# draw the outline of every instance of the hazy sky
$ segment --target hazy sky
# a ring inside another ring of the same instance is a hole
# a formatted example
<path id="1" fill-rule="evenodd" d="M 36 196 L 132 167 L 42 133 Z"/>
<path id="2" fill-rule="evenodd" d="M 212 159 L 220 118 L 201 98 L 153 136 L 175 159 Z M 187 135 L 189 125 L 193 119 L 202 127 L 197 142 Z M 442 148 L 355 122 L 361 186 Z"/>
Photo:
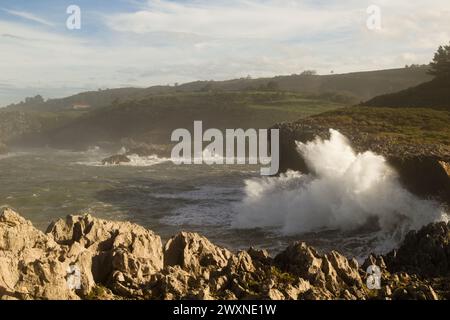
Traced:
<path id="1" fill-rule="evenodd" d="M 298 73 L 306 69 L 314 69 L 323 74 L 398 67 L 413 63 L 428 63 L 437 47 L 450 41 L 450 0 L 444 0 L 249 0 L 147 0 L 0 0 L 0 106 L 40 93 L 47 97 L 59 97 L 86 90 L 130 86 L 144 87 L 157 84 L 181 83 L 196 80 L 222 80 L 250 75 L 254 77 Z M 74 4 L 81 8 L 81 30 L 70 30 L 66 27 L 67 7 Z M 366 10 L 371 4 L 381 7 L 382 30 L 368 30 L 366 23 L 369 16 Z"/>

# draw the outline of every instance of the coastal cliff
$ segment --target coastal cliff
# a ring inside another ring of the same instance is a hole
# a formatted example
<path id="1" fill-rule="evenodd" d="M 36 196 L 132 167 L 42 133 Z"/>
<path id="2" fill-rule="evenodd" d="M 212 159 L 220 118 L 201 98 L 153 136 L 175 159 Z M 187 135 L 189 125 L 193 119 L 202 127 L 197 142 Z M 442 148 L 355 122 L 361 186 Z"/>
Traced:
<path id="1" fill-rule="evenodd" d="M 449 113 L 444 111 L 438 111 L 422 109 L 379 108 L 355 107 L 331 112 L 290 123 L 282 123 L 273 127 L 280 130 L 280 171 L 294 170 L 309 173 L 308 168 L 297 148 L 296 142 L 305 142 L 314 140 L 317 136 L 322 139 L 330 139 L 330 128 L 337 130 L 348 138 L 353 149 L 357 152 L 364 152 L 369 150 L 384 157 L 389 165 L 398 173 L 400 181 L 404 187 L 414 194 L 422 198 L 434 198 L 450 205 L 450 134 L 448 127 Z"/>
<path id="2" fill-rule="evenodd" d="M 336 251 L 321 253 L 304 243 L 293 243 L 273 258 L 264 250 L 251 249 L 235 253 L 215 245 L 199 234 L 182 232 L 163 244 L 160 237 L 153 232 L 142 227 L 128 222 L 115 222 L 98 219 L 89 215 L 73 216 L 51 223 L 45 234 L 38 230 L 28 221 L 10 209 L 4 209 L 0 217 L 0 299 L 243 299 L 302 300 L 333 299 L 414 299 L 433 300 L 450 298 L 448 283 L 450 279 L 450 224 L 438 223 L 430 225 L 418 232 L 410 232 L 399 249 L 384 256 L 370 255 L 361 267 L 355 259 L 349 259 Z M 367 267 L 375 265 L 381 270 L 381 289 L 370 290 L 367 285 Z"/>

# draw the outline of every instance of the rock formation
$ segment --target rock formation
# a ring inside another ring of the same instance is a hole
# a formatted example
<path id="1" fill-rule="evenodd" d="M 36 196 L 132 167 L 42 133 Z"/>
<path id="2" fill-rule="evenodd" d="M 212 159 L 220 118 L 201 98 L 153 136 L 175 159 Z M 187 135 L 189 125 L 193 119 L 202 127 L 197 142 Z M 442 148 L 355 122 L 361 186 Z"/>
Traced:
<path id="1" fill-rule="evenodd" d="M 112 156 L 111 156 L 102 160 L 102 165 L 118 165 L 124 163 L 128 163 L 132 161 L 125 155 L 114 155 Z"/>
<path id="2" fill-rule="evenodd" d="M 361 267 L 355 259 L 349 259 L 334 251 L 324 254 L 303 243 L 294 243 L 273 258 L 265 251 L 252 248 L 235 253 L 213 244 L 206 238 L 198 234 L 183 232 L 173 237 L 163 246 L 161 238 L 143 227 L 127 222 L 115 222 L 98 219 L 89 215 L 68 217 L 50 224 L 45 234 L 34 228 L 31 223 L 10 209 L 5 209 L 0 216 L 0 299 L 228 299 L 314 300 L 319 299 L 419 299 L 432 300 L 449 298 L 450 262 L 450 225 L 443 223 L 429 225 L 420 231 L 409 234 L 404 243 L 399 249 L 384 256 L 370 256 Z M 367 285 L 367 268 L 375 264 L 381 271 L 381 289 L 371 290 Z"/>

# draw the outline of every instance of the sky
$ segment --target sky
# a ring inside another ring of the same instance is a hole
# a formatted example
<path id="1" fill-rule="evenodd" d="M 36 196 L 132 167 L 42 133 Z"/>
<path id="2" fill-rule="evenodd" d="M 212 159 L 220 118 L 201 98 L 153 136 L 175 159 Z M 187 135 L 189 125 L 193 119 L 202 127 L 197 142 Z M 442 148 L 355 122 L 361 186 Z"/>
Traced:
<path id="1" fill-rule="evenodd" d="M 450 41 L 450 1 L 444 0 L 202 0 L 0 0 L 0 106 L 19 101 L 26 97 L 40 94 L 47 98 L 61 97 L 88 90 L 122 87 L 144 87 L 188 82 L 198 80 L 221 80 L 245 77 L 249 75 L 253 78 L 300 73 L 304 70 L 316 70 L 321 74 L 340 73 L 401 67 L 407 64 L 424 64 L 430 62 L 437 47 Z M 66 23 L 70 15 L 66 10 L 71 4 L 80 7 L 81 29 L 69 29 Z M 380 21 L 379 28 L 368 28 L 368 22 L 373 21 Z M 372 11 L 374 5 L 380 10 L 379 14 Z"/>

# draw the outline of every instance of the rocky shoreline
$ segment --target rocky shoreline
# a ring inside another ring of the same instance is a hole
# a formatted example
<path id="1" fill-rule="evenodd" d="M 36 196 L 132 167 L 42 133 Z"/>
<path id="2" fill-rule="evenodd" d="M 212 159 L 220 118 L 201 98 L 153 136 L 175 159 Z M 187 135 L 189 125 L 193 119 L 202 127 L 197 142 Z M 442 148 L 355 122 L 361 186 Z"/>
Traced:
<path id="1" fill-rule="evenodd" d="M 384 256 L 369 256 L 361 267 L 355 259 L 349 259 L 334 251 L 323 255 L 303 242 L 293 243 L 275 257 L 270 257 L 267 251 L 252 249 L 235 253 L 215 245 L 199 234 L 182 232 L 163 244 L 160 237 L 151 231 L 132 223 L 101 220 L 88 215 L 80 216 L 69 216 L 64 220 L 53 222 L 44 233 L 34 228 L 32 224 L 11 209 L 4 209 L 0 217 L 0 299 L 159 299 L 266 299 L 277 300 L 372 299 L 389 300 L 406 299 L 433 300 L 450 298 L 450 224 L 440 223 L 432 224 L 408 235 L 400 248 Z M 374 265 L 381 269 L 381 288 L 371 290 L 367 285 L 368 276 L 367 268 Z"/>

